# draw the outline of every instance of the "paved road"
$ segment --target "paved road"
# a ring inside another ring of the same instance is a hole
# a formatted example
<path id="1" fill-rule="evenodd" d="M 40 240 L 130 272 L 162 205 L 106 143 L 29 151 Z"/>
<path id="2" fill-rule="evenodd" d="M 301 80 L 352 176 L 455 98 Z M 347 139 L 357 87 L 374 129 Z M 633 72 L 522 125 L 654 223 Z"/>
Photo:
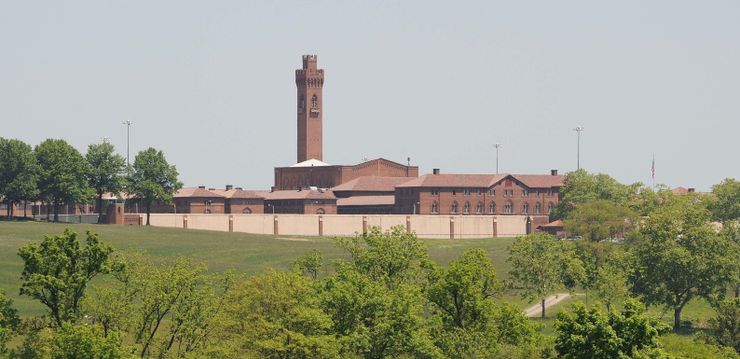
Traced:
<path id="1" fill-rule="evenodd" d="M 546 309 L 570 297 L 570 293 L 557 293 L 546 298 L 545 303 L 545 307 Z M 524 312 L 526 317 L 537 317 L 541 316 L 541 305 L 542 304 L 538 303 L 524 310 Z"/>

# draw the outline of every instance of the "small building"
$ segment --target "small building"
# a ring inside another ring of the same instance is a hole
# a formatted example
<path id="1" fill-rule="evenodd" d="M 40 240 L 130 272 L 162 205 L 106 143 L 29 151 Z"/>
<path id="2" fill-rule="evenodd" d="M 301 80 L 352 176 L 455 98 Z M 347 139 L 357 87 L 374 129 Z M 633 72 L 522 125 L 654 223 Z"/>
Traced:
<path id="1" fill-rule="evenodd" d="M 337 199 L 331 191 L 327 191 L 314 188 L 308 188 L 297 190 L 285 190 L 259 193 L 264 199 L 264 213 L 287 214 L 337 214 Z"/>
<path id="2" fill-rule="evenodd" d="M 406 177 L 362 176 L 330 189 L 337 198 L 337 210 L 339 214 L 392 214 L 395 203 L 395 187 L 410 180 Z"/>
<path id="3" fill-rule="evenodd" d="M 162 213 L 172 212 L 177 213 L 221 214 L 226 213 L 226 198 L 215 192 L 215 188 L 207 190 L 205 186 L 201 186 L 193 188 L 183 188 L 177 191 L 174 195 L 174 203 L 172 207 L 172 211 L 168 211 L 168 205 L 163 204 L 159 204 L 157 212 Z"/>
<path id="4" fill-rule="evenodd" d="M 221 190 L 221 189 L 211 191 L 222 196 L 225 198 L 225 213 L 234 214 L 260 214 L 264 212 L 264 197 L 253 191 L 245 190 L 240 187 L 235 187 L 231 185 L 226 185 L 225 189 Z"/>

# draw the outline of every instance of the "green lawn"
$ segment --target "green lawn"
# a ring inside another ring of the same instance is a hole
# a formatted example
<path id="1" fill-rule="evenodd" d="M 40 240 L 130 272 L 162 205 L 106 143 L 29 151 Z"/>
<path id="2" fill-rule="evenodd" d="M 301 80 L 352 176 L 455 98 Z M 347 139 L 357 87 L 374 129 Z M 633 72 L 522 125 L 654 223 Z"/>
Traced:
<path id="1" fill-rule="evenodd" d="M 41 313 L 41 306 L 25 297 L 18 296 L 22 263 L 17 254 L 18 248 L 32 241 L 40 242 L 44 235 L 60 233 L 66 227 L 70 227 L 84 236 L 86 230 L 97 232 L 102 240 L 122 251 L 139 250 L 158 257 L 170 257 L 185 256 L 206 264 L 211 271 L 222 271 L 231 269 L 248 274 L 252 274 L 267 268 L 285 269 L 291 266 L 296 257 L 313 249 L 320 250 L 327 261 L 343 256 L 343 252 L 336 247 L 332 238 L 291 238 L 277 239 L 272 236 L 182 229 L 130 226 L 62 224 L 18 221 L 0 221 L 0 288 L 4 289 L 14 301 L 17 308 L 25 315 L 32 315 Z M 456 240 L 441 239 L 424 241 L 428 244 L 430 257 L 443 266 L 467 249 L 477 247 L 484 248 L 494 262 L 499 278 L 505 278 L 510 266 L 505 261 L 508 254 L 507 248 L 513 241 L 512 237 L 494 239 Z M 525 305 L 519 298 L 508 294 L 506 298 Z"/>

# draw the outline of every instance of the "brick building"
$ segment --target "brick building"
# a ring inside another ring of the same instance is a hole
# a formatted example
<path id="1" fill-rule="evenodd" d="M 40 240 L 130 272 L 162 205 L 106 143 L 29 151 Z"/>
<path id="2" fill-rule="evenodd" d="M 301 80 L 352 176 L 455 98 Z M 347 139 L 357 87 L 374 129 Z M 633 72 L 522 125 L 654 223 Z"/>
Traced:
<path id="1" fill-rule="evenodd" d="M 314 188 L 309 188 L 298 190 L 285 190 L 259 193 L 264 197 L 264 209 L 265 213 L 285 214 L 337 214 L 337 199 L 331 191 L 326 191 Z"/>
<path id="2" fill-rule="evenodd" d="M 560 190 L 564 183 L 564 176 L 558 175 L 555 169 L 548 175 L 488 174 L 441 174 L 436 168 L 433 173 L 425 175 L 396 186 L 394 213 L 438 214 L 443 215 L 457 214 L 468 215 L 505 215 L 510 214 L 531 216 L 534 225 L 547 224 L 550 212 L 558 202 Z"/>
<path id="3" fill-rule="evenodd" d="M 344 183 L 331 189 L 334 194 L 337 198 L 337 210 L 339 214 L 389 214 L 393 213 L 395 201 L 395 187 L 410 180 L 406 177 L 363 176 Z"/>

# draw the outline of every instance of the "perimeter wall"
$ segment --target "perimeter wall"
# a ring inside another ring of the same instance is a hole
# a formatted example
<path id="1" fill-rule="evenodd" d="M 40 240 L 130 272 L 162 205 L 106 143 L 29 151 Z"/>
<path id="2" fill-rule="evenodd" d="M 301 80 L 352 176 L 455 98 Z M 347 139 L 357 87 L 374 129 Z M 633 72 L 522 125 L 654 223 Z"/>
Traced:
<path id="1" fill-rule="evenodd" d="M 424 215 L 301 215 L 281 214 L 277 215 L 267 214 L 151 214 L 151 226 L 235 232 L 272 235 L 309 236 L 349 236 L 366 231 L 373 226 L 378 226 L 384 231 L 399 225 L 404 226 L 409 231 L 415 232 L 420 238 L 444 238 L 451 239 L 474 238 L 507 237 L 522 235 L 528 232 L 527 217 L 515 215 L 497 216 L 476 216 L 472 215 L 460 216 Z M 139 223 L 145 223 L 145 214 L 127 214 L 127 216 L 141 216 Z"/>

